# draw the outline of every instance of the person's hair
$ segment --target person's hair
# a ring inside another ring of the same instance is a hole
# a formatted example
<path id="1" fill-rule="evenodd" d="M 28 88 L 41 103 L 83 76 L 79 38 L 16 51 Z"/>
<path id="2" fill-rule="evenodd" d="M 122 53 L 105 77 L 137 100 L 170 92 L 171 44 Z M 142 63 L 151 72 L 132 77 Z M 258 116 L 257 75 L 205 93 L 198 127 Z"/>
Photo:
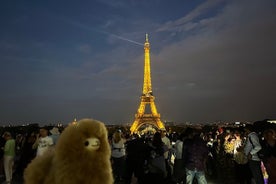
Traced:
<path id="1" fill-rule="evenodd" d="M 48 128 L 45 126 L 38 128 L 41 130 L 42 129 L 48 131 Z"/>
<path id="2" fill-rule="evenodd" d="M 266 135 L 270 133 L 271 134 L 275 135 L 276 131 L 275 133 L 275 130 L 271 129 L 266 129 L 265 131 L 264 129 L 263 135 Z"/>
<path id="3" fill-rule="evenodd" d="M 237 130 L 234 131 L 234 134 L 241 136 L 242 135 L 241 131 L 237 129 Z"/>
<path id="4" fill-rule="evenodd" d="M 113 139 L 114 143 L 118 143 L 121 139 L 121 132 L 117 131 L 113 134 Z"/>
<path id="5" fill-rule="evenodd" d="M 7 131 L 3 133 L 3 137 L 11 137 L 11 133 Z"/>
<path id="6" fill-rule="evenodd" d="M 250 124 L 248 124 L 243 128 L 246 129 L 247 129 L 252 132 L 255 131 L 254 125 Z"/>
<path id="7" fill-rule="evenodd" d="M 156 132 L 153 137 L 152 142 L 153 145 L 156 146 L 162 146 L 163 144 L 161 136 L 161 133 L 160 132 Z"/>
<path id="8" fill-rule="evenodd" d="M 190 136 L 194 134 L 195 130 L 193 128 L 189 127 L 184 131 L 184 136 Z"/>

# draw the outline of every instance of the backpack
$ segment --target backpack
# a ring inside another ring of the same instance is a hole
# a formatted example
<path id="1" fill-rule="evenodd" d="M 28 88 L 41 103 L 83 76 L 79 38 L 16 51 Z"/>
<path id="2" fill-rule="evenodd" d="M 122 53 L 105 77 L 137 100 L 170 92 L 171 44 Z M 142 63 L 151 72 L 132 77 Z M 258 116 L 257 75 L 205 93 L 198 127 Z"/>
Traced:
<path id="1" fill-rule="evenodd" d="M 257 152 L 258 157 L 262 160 L 264 159 L 265 155 L 265 151 L 261 145 L 262 148 Z M 255 147 L 250 137 L 248 137 L 251 144 L 254 150 Z"/>
<path id="2" fill-rule="evenodd" d="M 165 177 L 167 173 L 166 172 L 165 157 L 164 159 L 163 150 L 161 155 L 160 150 L 157 150 L 159 149 L 153 147 L 150 151 L 150 153 L 147 166 L 148 167 L 147 170 L 151 173 L 159 173 L 163 175 Z"/>

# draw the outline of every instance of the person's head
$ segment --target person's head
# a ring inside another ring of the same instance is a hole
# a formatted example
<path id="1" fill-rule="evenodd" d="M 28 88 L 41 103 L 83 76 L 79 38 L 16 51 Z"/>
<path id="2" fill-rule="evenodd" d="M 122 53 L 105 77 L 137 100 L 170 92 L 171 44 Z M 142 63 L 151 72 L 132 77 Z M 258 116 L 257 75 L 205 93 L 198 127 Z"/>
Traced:
<path id="1" fill-rule="evenodd" d="M 196 130 L 190 127 L 189 127 L 185 130 L 184 135 L 188 138 L 192 138 L 194 135 L 195 131 Z"/>
<path id="2" fill-rule="evenodd" d="M 166 129 L 161 129 L 161 138 L 165 137 L 167 132 L 166 133 Z"/>
<path id="3" fill-rule="evenodd" d="M 156 132 L 153 137 L 152 140 L 153 145 L 158 146 L 158 145 L 162 145 L 162 141 L 161 134 L 160 132 Z"/>
<path id="4" fill-rule="evenodd" d="M 2 137 L 6 140 L 13 138 L 12 137 L 10 132 L 4 132 L 4 133 Z"/>
<path id="5" fill-rule="evenodd" d="M 117 130 L 113 135 L 113 140 L 116 144 L 117 143 L 121 140 L 122 136 L 121 134 L 122 134 L 120 130 Z"/>
<path id="6" fill-rule="evenodd" d="M 246 134 L 248 134 L 252 132 L 254 132 L 254 126 L 251 124 L 247 124 L 244 128 Z"/>
<path id="7" fill-rule="evenodd" d="M 224 132 L 224 131 L 223 127 L 218 128 L 218 132 L 217 130 L 218 134 L 223 134 Z"/>
<path id="8" fill-rule="evenodd" d="M 132 139 L 135 139 L 139 138 L 139 134 L 135 133 L 132 134 Z"/>
<path id="9" fill-rule="evenodd" d="M 239 130 L 235 130 L 234 133 L 234 137 L 237 139 L 241 138 L 241 132 Z"/>
<path id="10" fill-rule="evenodd" d="M 59 135 L 60 133 L 58 128 L 57 127 L 53 127 L 50 131 L 51 134 L 54 135 Z"/>
<path id="11" fill-rule="evenodd" d="M 48 131 L 45 127 L 41 127 L 43 128 L 40 128 L 39 133 L 41 137 L 45 137 L 48 136 Z"/>
<path id="12" fill-rule="evenodd" d="M 275 141 L 276 139 L 276 134 L 274 130 L 272 129 L 268 129 L 264 131 L 263 134 L 265 140 L 269 142 L 270 141 Z"/>

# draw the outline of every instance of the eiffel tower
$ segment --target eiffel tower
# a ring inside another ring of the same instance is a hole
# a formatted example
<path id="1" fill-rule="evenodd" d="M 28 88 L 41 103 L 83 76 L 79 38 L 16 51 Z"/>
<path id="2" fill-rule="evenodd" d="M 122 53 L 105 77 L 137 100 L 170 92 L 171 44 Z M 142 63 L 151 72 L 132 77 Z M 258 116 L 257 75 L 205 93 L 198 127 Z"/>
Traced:
<path id="1" fill-rule="evenodd" d="M 146 34 L 146 39 L 144 45 L 145 54 L 144 63 L 144 75 L 143 92 L 141 98 L 141 102 L 137 112 L 135 115 L 135 119 L 130 129 L 131 133 L 133 133 L 137 132 L 139 128 L 143 125 L 149 124 L 159 129 L 165 129 L 164 125 L 161 121 L 160 119 L 160 115 L 157 111 L 154 101 L 155 97 L 153 96 L 152 89 L 151 79 L 150 64 L 150 44 L 148 40 L 148 34 Z M 147 113 L 145 112 L 146 108 L 146 106 L 150 106 L 151 113 Z"/>

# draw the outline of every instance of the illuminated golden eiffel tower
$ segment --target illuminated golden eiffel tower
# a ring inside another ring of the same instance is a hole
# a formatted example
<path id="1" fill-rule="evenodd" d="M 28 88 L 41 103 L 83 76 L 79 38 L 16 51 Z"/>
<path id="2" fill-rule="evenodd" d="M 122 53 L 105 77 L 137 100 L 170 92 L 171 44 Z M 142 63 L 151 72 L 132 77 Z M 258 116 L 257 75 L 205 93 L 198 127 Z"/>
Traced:
<path id="1" fill-rule="evenodd" d="M 151 79 L 150 64 L 150 44 L 148 40 L 148 34 L 146 34 L 146 40 L 144 46 L 145 53 L 144 66 L 144 75 L 143 92 L 141 98 L 141 102 L 137 112 L 135 115 L 135 119 L 130 129 L 131 133 L 133 133 L 137 132 L 139 128 L 143 125 L 148 124 L 152 125 L 159 129 L 163 129 L 165 128 L 163 123 L 162 123 L 160 119 L 160 115 L 157 111 L 154 101 L 155 97 L 153 96 L 152 89 Z M 145 112 L 147 104 L 148 105 L 150 106 L 151 113 L 147 113 Z"/>

